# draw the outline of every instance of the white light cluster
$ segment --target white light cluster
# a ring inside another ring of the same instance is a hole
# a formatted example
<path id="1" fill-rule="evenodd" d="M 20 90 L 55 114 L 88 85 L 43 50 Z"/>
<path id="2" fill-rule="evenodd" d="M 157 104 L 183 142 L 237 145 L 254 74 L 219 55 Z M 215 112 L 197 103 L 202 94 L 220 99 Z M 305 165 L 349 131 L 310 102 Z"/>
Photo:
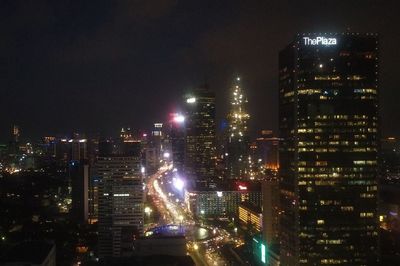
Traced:
<path id="1" fill-rule="evenodd" d="M 195 103 L 196 102 L 196 98 L 194 97 L 190 97 L 192 98 L 189 98 L 185 101 L 188 103 Z"/>

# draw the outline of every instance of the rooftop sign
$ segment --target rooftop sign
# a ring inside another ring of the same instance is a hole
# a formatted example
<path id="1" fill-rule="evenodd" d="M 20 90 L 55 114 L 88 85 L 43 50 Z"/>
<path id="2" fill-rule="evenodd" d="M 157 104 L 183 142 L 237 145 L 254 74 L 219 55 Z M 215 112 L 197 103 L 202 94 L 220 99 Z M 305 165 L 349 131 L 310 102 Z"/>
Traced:
<path id="1" fill-rule="evenodd" d="M 318 45 L 322 45 L 327 46 L 336 45 L 337 43 L 337 39 L 335 38 L 328 38 L 319 36 L 319 37 L 312 38 L 308 37 L 303 37 L 304 45 L 312 45 L 310 46 Z"/>

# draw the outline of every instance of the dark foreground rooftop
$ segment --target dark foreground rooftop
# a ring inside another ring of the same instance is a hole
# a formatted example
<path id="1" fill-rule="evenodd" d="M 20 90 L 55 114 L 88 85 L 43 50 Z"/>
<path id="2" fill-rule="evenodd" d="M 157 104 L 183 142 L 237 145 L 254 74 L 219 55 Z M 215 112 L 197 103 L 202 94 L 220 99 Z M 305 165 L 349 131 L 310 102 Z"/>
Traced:
<path id="1" fill-rule="evenodd" d="M 105 259 L 97 265 L 101 265 L 114 266 L 112 265 L 125 266 L 139 265 L 146 266 L 195 266 L 193 259 L 189 256 L 178 256 L 156 255 L 150 256 L 137 256 L 126 258 L 111 258 Z"/>

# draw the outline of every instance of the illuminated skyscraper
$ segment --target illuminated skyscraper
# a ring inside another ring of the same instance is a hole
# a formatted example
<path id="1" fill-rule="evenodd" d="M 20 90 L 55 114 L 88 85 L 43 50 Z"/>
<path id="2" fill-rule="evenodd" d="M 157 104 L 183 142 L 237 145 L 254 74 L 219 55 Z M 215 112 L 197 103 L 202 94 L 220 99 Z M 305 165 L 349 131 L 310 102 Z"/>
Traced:
<path id="1" fill-rule="evenodd" d="M 281 236 L 281 265 L 376 265 L 378 260 L 377 174 L 378 170 L 377 161 L 379 140 L 378 125 L 378 42 L 376 34 L 307 34 L 299 35 L 279 54 L 279 126 L 282 143 L 280 147 L 280 187 L 282 215 L 280 220 Z"/>
<path id="2" fill-rule="evenodd" d="M 215 164 L 216 148 L 215 144 L 216 136 L 215 109 L 215 94 L 206 87 L 202 87 L 195 90 L 186 96 L 186 108 L 187 114 L 185 120 L 186 137 L 185 146 L 185 172 L 187 176 L 191 181 L 206 183 L 212 181 L 215 177 Z"/>
<path id="3" fill-rule="evenodd" d="M 229 126 L 228 130 L 227 149 L 227 173 L 229 178 L 242 178 L 248 175 L 249 168 L 249 143 L 248 128 L 247 126 L 250 116 L 247 112 L 246 107 L 247 103 L 247 99 L 241 86 L 240 78 L 237 76 L 233 85 L 231 93 L 230 111 L 228 117 Z"/>
<path id="4" fill-rule="evenodd" d="M 75 222 L 80 223 L 85 223 L 88 221 L 89 203 L 89 172 L 90 170 L 87 152 L 87 139 L 81 138 L 78 134 L 74 134 L 74 138 L 68 140 L 68 144 L 70 145 L 70 151 L 68 163 L 68 171 L 71 184 L 72 192 L 71 190 L 72 206 L 71 213 L 73 218 Z"/>

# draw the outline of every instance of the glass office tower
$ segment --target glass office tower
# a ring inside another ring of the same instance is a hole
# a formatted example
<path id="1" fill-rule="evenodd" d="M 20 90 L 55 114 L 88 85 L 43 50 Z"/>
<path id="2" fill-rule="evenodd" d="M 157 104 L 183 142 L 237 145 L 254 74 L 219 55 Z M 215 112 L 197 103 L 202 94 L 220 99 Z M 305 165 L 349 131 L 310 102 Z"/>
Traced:
<path id="1" fill-rule="evenodd" d="M 185 127 L 186 131 L 185 152 L 185 172 L 189 182 L 192 186 L 196 183 L 200 183 L 208 185 L 215 180 L 215 172 L 216 148 L 215 143 L 216 139 L 215 106 L 215 93 L 209 90 L 208 86 L 204 86 L 196 89 L 185 97 L 186 101 L 186 110 Z"/>
<path id="2" fill-rule="evenodd" d="M 281 245 L 281 265 L 375 265 L 378 260 L 377 173 L 379 135 L 378 94 L 378 39 L 376 34 L 345 34 L 299 34 L 279 55 L 279 126 L 282 143 L 280 147 L 280 193 L 282 213 L 280 221 Z"/>

